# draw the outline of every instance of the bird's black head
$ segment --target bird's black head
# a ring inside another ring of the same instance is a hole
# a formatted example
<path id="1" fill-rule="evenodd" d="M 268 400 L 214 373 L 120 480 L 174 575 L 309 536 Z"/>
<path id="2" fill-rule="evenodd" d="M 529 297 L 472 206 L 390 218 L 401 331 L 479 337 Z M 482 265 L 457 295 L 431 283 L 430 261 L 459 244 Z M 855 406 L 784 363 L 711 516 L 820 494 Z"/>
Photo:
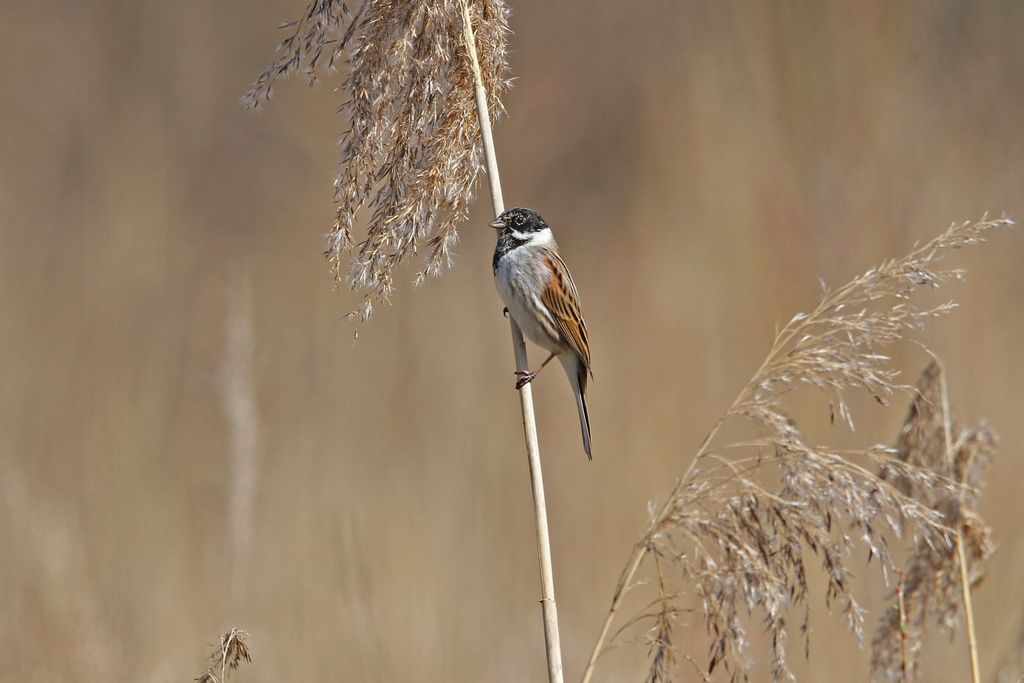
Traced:
<path id="1" fill-rule="evenodd" d="M 549 227 L 542 217 L 536 212 L 527 208 L 517 207 L 505 211 L 496 219 L 489 224 L 492 228 L 500 230 L 510 230 L 524 235 L 528 235 L 545 229 Z"/>
<path id="2" fill-rule="evenodd" d="M 549 227 L 542 217 L 534 211 L 526 208 L 513 208 L 504 212 L 489 225 L 499 231 L 493 259 L 493 268 L 497 271 L 500 260 L 513 251 L 531 244 L 538 245 L 544 244 L 553 245 L 553 240 Z"/>

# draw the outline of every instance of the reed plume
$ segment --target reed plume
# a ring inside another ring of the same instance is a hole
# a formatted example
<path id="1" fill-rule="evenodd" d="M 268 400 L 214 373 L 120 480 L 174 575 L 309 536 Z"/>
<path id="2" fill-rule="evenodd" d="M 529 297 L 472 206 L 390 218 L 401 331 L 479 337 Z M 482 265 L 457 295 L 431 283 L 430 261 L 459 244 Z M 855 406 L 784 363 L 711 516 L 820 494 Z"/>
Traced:
<path id="1" fill-rule="evenodd" d="M 325 252 L 337 281 L 365 294 L 357 315 L 364 322 L 372 313 L 374 301 L 387 301 L 393 291 L 396 267 L 423 251 L 424 259 L 415 281 L 440 274 L 450 265 L 458 224 L 466 218 L 482 162 L 481 139 L 474 98 L 474 77 L 465 54 L 461 10 L 459 0 L 419 0 L 411 2 L 364 0 L 354 12 L 340 0 L 311 0 L 301 19 L 281 25 L 290 32 L 279 46 L 280 57 L 261 74 L 243 100 L 255 109 L 271 98 L 275 81 L 302 71 L 311 84 L 343 62 L 346 74 L 339 88 L 344 98 L 337 110 L 348 122 L 340 137 L 341 169 L 334 182 L 337 211 Z M 501 110 L 500 98 L 511 84 L 507 66 L 508 7 L 503 0 L 474 0 L 469 6 L 477 41 L 478 60 L 492 118 Z M 370 210 L 364 234 L 357 234 L 357 218 L 362 209 Z"/>
<path id="2" fill-rule="evenodd" d="M 806 650 L 808 643 L 810 562 L 818 562 L 824 571 L 826 605 L 840 609 L 854 635 L 862 639 L 865 612 L 854 593 L 849 564 L 853 553 L 862 548 L 888 572 L 895 572 L 888 541 L 909 526 L 920 543 L 937 548 L 949 545 L 946 516 L 912 494 L 920 490 L 940 491 L 943 496 L 958 495 L 962 487 L 927 464 L 900 458 L 898 449 L 881 445 L 850 451 L 811 442 L 793 416 L 786 402 L 799 386 L 816 388 L 829 403 L 833 418 L 854 427 L 846 395 L 859 389 L 886 406 L 898 390 L 897 373 L 881 350 L 955 307 L 953 303 L 921 308 L 912 301 L 915 291 L 963 277 L 963 271 L 939 266 L 946 251 L 978 243 L 994 228 L 1013 224 L 1009 219 L 982 220 L 951 225 L 945 232 L 901 258 L 886 261 L 837 289 L 824 288 L 819 304 L 809 313 L 798 313 L 778 331 L 765 360 L 707 436 L 666 501 L 653 513 L 618 581 L 611 604 L 582 679 L 589 682 L 599 657 L 615 642 L 643 643 L 650 651 L 648 681 L 670 681 L 672 663 L 682 655 L 672 637 L 672 625 L 682 611 L 692 610 L 702 616 L 711 642 L 702 674 L 724 673 L 730 681 L 748 681 L 746 616 L 759 615 L 769 639 L 771 680 L 795 679 L 786 660 L 794 617 Z M 625 621 L 613 635 L 610 630 L 627 592 L 643 584 L 658 587 L 645 611 Z M 716 438 L 727 423 L 753 431 L 754 436 L 719 444 Z M 645 559 L 654 579 L 636 581 Z"/>
<path id="3" fill-rule="evenodd" d="M 904 582 L 898 589 L 902 615 L 891 610 L 882 616 L 872 643 L 872 669 L 876 678 L 892 681 L 913 679 L 917 674 L 924 629 L 932 623 L 953 634 L 961 609 L 961 596 L 984 578 L 984 563 L 993 551 L 991 532 L 977 512 L 982 473 L 991 461 L 997 444 L 997 436 L 984 422 L 972 428 L 962 428 L 949 412 L 943 368 L 938 361 L 932 361 L 921 374 L 909 412 L 896 442 L 896 459 L 917 468 L 930 470 L 958 484 L 956 489 L 923 487 L 919 481 L 896 472 L 884 471 L 880 475 L 906 494 L 928 506 L 941 516 L 944 529 L 942 543 L 928 543 L 925 538 L 917 538 L 906 565 Z M 962 582 L 960 553 L 964 561 L 966 583 Z"/>
<path id="4" fill-rule="evenodd" d="M 246 639 L 250 637 L 250 633 L 237 628 L 233 628 L 220 636 L 220 641 L 214 648 L 208 659 L 209 665 L 206 670 L 193 680 L 199 683 L 225 683 L 231 671 L 238 669 L 242 661 L 251 662 L 251 656 Z"/>

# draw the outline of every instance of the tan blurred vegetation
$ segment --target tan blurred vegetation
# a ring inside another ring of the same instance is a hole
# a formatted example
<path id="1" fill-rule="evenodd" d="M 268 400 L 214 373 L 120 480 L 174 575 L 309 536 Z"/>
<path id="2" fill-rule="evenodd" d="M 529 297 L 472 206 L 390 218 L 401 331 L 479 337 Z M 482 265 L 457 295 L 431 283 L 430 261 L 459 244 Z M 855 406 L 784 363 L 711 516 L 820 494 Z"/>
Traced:
<path id="1" fill-rule="evenodd" d="M 237 100 L 269 58 L 276 24 L 301 12 L 302 2 L 95 2 L 8 3 L 0 12 L 5 102 L 0 111 L 3 314 L 0 318 L 0 679 L 12 681 L 190 680 L 219 633 L 236 624 L 252 632 L 253 663 L 236 674 L 243 681 L 541 680 L 544 669 L 532 520 L 505 321 L 491 282 L 487 202 L 478 202 L 451 273 L 418 289 L 407 287 L 365 327 L 355 349 L 344 315 L 356 300 L 332 289 L 321 240 L 333 217 L 330 183 L 337 159 L 332 88 L 285 84 L 264 114 L 245 112 Z M 596 377 L 590 394 L 596 460 L 584 459 L 569 389 L 555 373 L 536 385 L 565 659 L 570 679 L 579 673 L 649 500 L 666 494 L 705 433 L 760 362 L 776 323 L 814 302 L 820 276 L 835 284 L 957 221 L 992 212 L 1023 216 L 1024 4 L 1006 3 L 515 3 L 512 67 L 518 78 L 496 133 L 507 203 L 536 207 L 553 224 L 581 291 L 592 334 Z M 990 674 L 1016 641 L 1024 609 L 1020 487 L 1024 237 L 1017 231 L 961 256 L 969 282 L 946 290 L 963 308 L 929 328 L 925 339 L 947 364 L 952 399 L 967 422 L 986 416 L 1003 437 L 981 508 L 1000 545 L 976 600 L 982 669 Z M 809 661 L 791 657 L 802 680 L 865 681 L 869 662 L 839 621 L 817 609 Z M 905 413 L 856 403 L 857 435 L 828 427 L 825 409 L 808 409 L 830 438 L 891 442 Z M 964 681 L 967 655 L 960 636 L 951 648 L 940 637 L 925 645 L 924 681 Z M 632 680 L 637 655 L 615 650 L 603 663 L 602 680 Z M 909 343 L 896 351 L 910 383 L 926 359 Z M 872 610 L 885 610 L 887 590 L 865 565 Z M 754 647 L 754 680 L 764 680 L 763 648 Z M 698 658 L 705 644 L 697 627 L 690 632 Z"/>

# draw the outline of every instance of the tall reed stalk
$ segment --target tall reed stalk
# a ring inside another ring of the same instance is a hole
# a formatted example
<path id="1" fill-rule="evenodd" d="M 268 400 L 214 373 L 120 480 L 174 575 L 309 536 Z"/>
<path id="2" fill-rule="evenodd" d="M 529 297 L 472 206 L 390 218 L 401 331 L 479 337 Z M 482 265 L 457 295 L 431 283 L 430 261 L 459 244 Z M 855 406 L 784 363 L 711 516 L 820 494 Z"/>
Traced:
<path id="1" fill-rule="evenodd" d="M 527 382 L 519 390 L 520 402 L 527 455 L 532 485 L 541 583 L 541 600 L 549 682 L 563 682 L 562 663 L 546 507 L 539 445 L 533 405 L 531 385 Z M 460 0 L 464 25 L 464 39 L 473 73 L 477 111 L 483 143 L 494 215 L 504 213 L 504 205 L 496 156 L 491 130 L 486 91 L 481 75 L 469 9 L 467 0 Z M 517 372 L 529 372 L 529 366 L 523 334 L 513 318 L 509 316 L 513 348 Z"/>
<path id="2" fill-rule="evenodd" d="M 955 553 L 957 560 L 967 635 L 968 649 L 973 683 L 981 683 L 980 668 L 978 656 L 968 564 L 968 559 L 966 555 L 961 524 L 956 519 L 955 532 Z M 940 364 L 939 382 L 942 400 L 942 415 L 945 461 L 949 472 L 954 474 L 956 466 L 952 430 L 952 423 L 945 370 Z M 957 493 L 957 509 L 962 510 L 965 506 L 963 491 Z"/>
<path id="3" fill-rule="evenodd" d="M 507 58 L 508 8 L 504 0 L 414 0 L 398 3 L 387 0 L 363 0 L 353 12 L 343 0 L 310 0 L 301 19 L 282 26 L 290 31 L 279 47 L 281 56 L 261 74 L 243 100 L 256 108 L 270 99 L 275 80 L 303 71 L 311 83 L 339 62 L 346 62 L 349 71 L 339 90 L 346 96 L 338 111 L 347 114 L 349 127 L 341 136 L 342 165 L 334 186 L 338 213 L 325 251 L 337 279 L 364 293 L 364 301 L 354 315 L 365 322 L 377 302 L 389 300 L 397 268 L 420 251 L 426 254 L 425 264 L 415 280 L 420 284 L 427 275 L 439 275 L 450 262 L 450 250 L 457 240 L 456 226 L 467 217 L 479 172 L 486 168 L 495 216 L 505 210 L 491 131 L 491 112 L 500 111 L 500 96 L 508 87 Z M 534 504 L 542 590 L 541 597 L 549 681 L 561 683 L 563 677 L 542 471 L 531 388 L 527 383 L 519 392 Z M 523 373 L 529 369 L 524 339 L 514 320 L 510 320 L 516 368 Z M 355 237 L 358 212 L 371 209 L 365 238 Z"/>

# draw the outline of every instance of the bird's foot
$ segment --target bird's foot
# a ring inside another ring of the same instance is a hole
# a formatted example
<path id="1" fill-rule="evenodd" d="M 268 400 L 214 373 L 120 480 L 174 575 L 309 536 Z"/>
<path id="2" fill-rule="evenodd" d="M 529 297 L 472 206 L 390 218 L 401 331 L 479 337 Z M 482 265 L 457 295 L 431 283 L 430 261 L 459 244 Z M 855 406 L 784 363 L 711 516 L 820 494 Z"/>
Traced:
<path id="1" fill-rule="evenodd" d="M 537 373 L 531 372 L 516 371 L 514 374 L 518 376 L 515 387 L 518 391 L 524 386 L 530 383 L 535 377 Z"/>

